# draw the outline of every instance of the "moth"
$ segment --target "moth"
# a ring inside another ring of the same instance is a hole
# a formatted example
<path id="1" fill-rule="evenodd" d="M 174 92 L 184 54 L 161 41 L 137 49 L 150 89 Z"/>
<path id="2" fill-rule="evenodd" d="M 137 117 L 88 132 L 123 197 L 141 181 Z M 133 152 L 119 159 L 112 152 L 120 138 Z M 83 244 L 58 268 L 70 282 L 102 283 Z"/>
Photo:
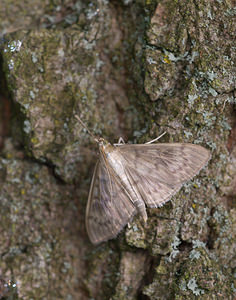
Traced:
<path id="1" fill-rule="evenodd" d="M 145 144 L 125 144 L 121 137 L 118 144 L 111 144 L 102 138 L 97 138 L 90 132 L 77 115 L 76 117 L 94 138 L 99 147 L 99 158 L 96 164 L 90 188 L 86 212 L 86 228 L 90 239 L 93 244 L 97 244 L 116 237 L 121 230 L 130 222 L 135 214 L 139 213 L 146 224 L 147 218 L 146 206 L 152 208 L 156 208 L 161 206 L 166 202 L 178 191 L 184 183 L 194 177 L 207 163 L 211 156 L 210 151 L 199 145 L 187 143 L 165 143 L 153 144 L 158 138 Z"/>

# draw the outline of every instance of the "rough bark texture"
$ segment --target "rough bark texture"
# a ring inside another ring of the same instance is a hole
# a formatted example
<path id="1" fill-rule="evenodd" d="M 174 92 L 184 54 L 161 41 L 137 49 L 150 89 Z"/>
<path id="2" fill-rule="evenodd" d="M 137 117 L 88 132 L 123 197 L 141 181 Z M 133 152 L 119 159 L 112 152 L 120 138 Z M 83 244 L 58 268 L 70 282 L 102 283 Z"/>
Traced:
<path id="1" fill-rule="evenodd" d="M 146 0 L 50 1 L 2 0 L 0 8 L 1 47 L 0 160 L 0 181 L 1 185 L 0 202 L 0 299 L 68 299 L 91 300 L 120 299 L 233 299 L 236 291 L 235 271 L 236 211 L 236 162 L 235 69 L 235 12 L 233 1 L 179 0 Z M 203 145 L 212 151 L 212 158 L 207 167 L 190 182 L 186 184 L 176 196 L 161 209 L 148 209 L 148 223 L 145 228 L 137 215 L 132 222 L 116 239 L 95 247 L 88 240 L 84 224 L 85 210 L 90 180 L 96 159 L 96 146 L 75 118 L 75 114 L 79 115 L 93 132 L 113 142 L 120 136 L 134 143 L 143 143 L 166 131 L 162 141 L 189 142 Z"/>

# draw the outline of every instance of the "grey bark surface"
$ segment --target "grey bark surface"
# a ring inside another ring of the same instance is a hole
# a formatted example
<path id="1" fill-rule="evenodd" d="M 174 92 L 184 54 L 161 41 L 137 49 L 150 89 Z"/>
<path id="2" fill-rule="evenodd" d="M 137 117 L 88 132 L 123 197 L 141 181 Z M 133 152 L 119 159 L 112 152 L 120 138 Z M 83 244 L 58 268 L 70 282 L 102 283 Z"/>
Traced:
<path id="1" fill-rule="evenodd" d="M 236 291 L 236 250 L 236 146 L 235 81 L 235 10 L 233 1 L 203 1 L 143 0 L 53 1 L 45 1 L 2 0 L 0 8 L 1 45 L 0 82 L 0 188 L 0 299 L 100 300 L 173 299 L 234 299 Z M 185 142 L 199 144 L 211 150 L 212 157 L 209 163 L 193 180 L 189 182 L 163 207 L 156 209 L 148 209 L 148 221 L 145 227 L 138 215 L 115 239 L 94 247 L 88 239 L 85 227 L 85 211 L 90 181 L 97 157 L 97 146 L 75 118 L 77 113 L 95 135 L 102 136 L 114 144 L 121 135 L 126 142 L 144 143 L 167 131 L 161 142 Z"/>

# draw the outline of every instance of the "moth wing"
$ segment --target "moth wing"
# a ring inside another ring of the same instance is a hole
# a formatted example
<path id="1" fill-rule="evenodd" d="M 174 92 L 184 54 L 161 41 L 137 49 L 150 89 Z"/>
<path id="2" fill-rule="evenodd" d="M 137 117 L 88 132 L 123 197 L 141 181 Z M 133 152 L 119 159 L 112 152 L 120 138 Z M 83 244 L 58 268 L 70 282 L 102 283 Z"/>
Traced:
<path id="1" fill-rule="evenodd" d="M 148 207 L 154 208 L 162 206 L 165 203 L 176 193 L 177 193 L 180 188 L 181 188 L 182 184 L 175 184 L 177 185 L 172 184 L 164 183 L 153 177 L 148 174 L 145 175 L 145 176 L 141 174 L 136 170 L 132 168 L 127 168 L 127 175 L 130 181 L 136 183 L 136 187 L 135 185 L 134 188 L 141 196 L 143 200 Z"/>
<path id="2" fill-rule="evenodd" d="M 118 178 L 114 175 L 102 158 L 96 165 L 90 189 L 86 212 L 86 227 L 90 239 L 93 244 L 97 244 L 117 236 L 117 235 L 136 213 L 136 209 L 128 197 L 124 189 L 119 182 Z"/>
<path id="3" fill-rule="evenodd" d="M 157 207 L 162 205 L 170 199 L 181 187 L 184 183 L 194 177 L 206 164 L 210 158 L 210 151 L 198 145 L 191 144 L 171 143 L 165 143 L 161 144 L 128 145 L 119 145 L 119 150 L 123 157 L 125 162 L 124 164 L 127 174 L 131 181 L 135 183 L 136 188 L 142 197 L 147 206 L 152 207 Z"/>

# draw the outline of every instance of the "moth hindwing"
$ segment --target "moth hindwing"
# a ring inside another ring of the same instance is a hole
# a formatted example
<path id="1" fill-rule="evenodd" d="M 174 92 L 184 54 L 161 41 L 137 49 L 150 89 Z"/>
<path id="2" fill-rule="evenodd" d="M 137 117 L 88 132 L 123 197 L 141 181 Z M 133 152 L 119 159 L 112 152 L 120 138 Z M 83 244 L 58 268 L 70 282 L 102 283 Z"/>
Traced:
<path id="1" fill-rule="evenodd" d="M 92 243 L 97 244 L 101 242 L 115 237 L 132 218 L 136 213 L 140 213 L 145 221 L 147 220 L 146 207 L 160 207 L 172 197 L 181 187 L 184 183 L 196 175 L 206 164 L 210 158 L 210 151 L 198 145 L 179 143 L 139 144 L 135 145 L 126 144 L 112 145 L 101 138 L 98 139 L 100 156 L 96 165 L 90 189 L 86 213 L 86 226 L 89 237 Z"/>

